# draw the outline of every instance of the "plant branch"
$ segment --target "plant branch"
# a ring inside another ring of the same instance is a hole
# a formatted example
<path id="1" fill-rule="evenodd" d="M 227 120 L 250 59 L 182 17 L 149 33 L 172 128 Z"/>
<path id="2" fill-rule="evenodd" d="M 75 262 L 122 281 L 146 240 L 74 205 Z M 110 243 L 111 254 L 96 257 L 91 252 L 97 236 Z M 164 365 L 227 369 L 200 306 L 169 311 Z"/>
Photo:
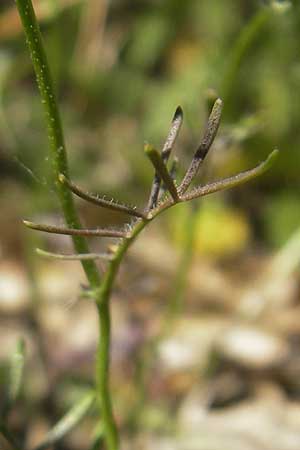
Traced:
<path id="1" fill-rule="evenodd" d="M 134 207 L 131 207 L 127 205 L 119 204 L 111 200 L 111 201 L 103 199 L 97 196 L 82 190 L 79 186 L 72 182 L 68 179 L 62 174 L 60 174 L 59 177 L 60 182 L 64 184 L 75 194 L 79 197 L 89 202 L 105 208 L 124 213 L 128 214 L 132 216 L 142 218 L 146 218 L 145 214 Z"/>
<path id="2" fill-rule="evenodd" d="M 109 301 L 111 293 L 118 271 L 120 265 L 128 249 L 150 221 L 167 209 L 174 206 L 174 202 L 169 199 L 160 204 L 152 211 L 147 220 L 143 219 L 139 219 L 133 227 L 130 236 L 120 242 L 112 259 L 109 263 L 108 269 L 104 275 L 101 286 L 95 297 L 98 306 L 101 334 L 97 351 L 97 368 L 96 372 L 97 386 L 97 390 L 102 411 L 106 411 L 103 417 L 106 423 L 110 423 L 110 428 L 105 430 L 106 441 L 109 442 L 109 448 L 114 449 L 118 449 L 118 439 L 114 421 L 112 419 L 111 399 L 106 394 L 108 391 L 108 379 L 107 375 L 109 360 L 109 355 L 107 350 L 110 345 L 110 326 Z M 278 152 L 275 149 L 265 161 L 255 168 L 230 178 L 206 186 L 198 188 L 190 193 L 183 196 L 179 201 L 186 201 L 194 199 L 201 195 L 206 195 L 213 192 L 235 186 L 262 174 L 271 166 Z"/>
<path id="3" fill-rule="evenodd" d="M 100 324 L 105 337 L 104 341 L 100 340 L 97 352 L 97 392 L 106 392 L 108 383 L 106 375 L 108 360 L 108 355 L 106 351 L 109 345 L 109 324 L 106 318 L 106 314 L 109 319 L 109 300 L 111 293 L 119 267 L 128 249 L 150 221 L 167 209 L 175 205 L 172 200 L 166 200 L 157 206 L 157 207 L 151 214 L 151 219 L 139 219 L 133 227 L 130 236 L 119 244 L 115 253 L 104 276 L 100 289 L 96 294 L 96 300 L 100 312 L 99 317 L 105 322 Z M 236 186 L 260 175 L 270 168 L 277 155 L 278 151 L 274 150 L 269 156 L 266 161 L 260 164 L 256 167 L 236 176 L 210 184 L 206 186 L 198 188 L 183 196 L 180 201 L 188 201 L 203 195 Z M 110 400 L 102 396 L 99 397 L 100 404 L 107 403 L 105 409 L 108 414 L 111 414 L 111 409 Z M 114 441 L 115 431 L 112 426 L 111 433 L 111 440 Z"/>

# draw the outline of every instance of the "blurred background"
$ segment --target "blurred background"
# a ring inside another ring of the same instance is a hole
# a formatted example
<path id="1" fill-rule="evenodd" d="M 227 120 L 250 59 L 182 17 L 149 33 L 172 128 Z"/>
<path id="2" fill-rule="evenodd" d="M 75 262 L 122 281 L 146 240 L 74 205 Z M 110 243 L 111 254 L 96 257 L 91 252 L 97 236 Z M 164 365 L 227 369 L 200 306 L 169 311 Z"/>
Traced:
<path id="1" fill-rule="evenodd" d="M 300 303 L 299 295 L 300 231 L 299 127 L 300 123 L 300 5 L 298 1 L 196 0 L 34 0 L 34 4 L 42 30 L 61 109 L 72 179 L 91 191 L 143 208 L 149 195 L 154 171 L 142 152 L 145 140 L 161 149 L 177 105 L 183 106 L 184 123 L 173 153 L 179 158 L 178 181 L 185 172 L 202 134 L 212 96 L 216 93 L 224 99 L 224 113 L 218 136 L 199 177 L 199 183 L 222 178 L 253 167 L 275 148 L 280 148 L 279 158 L 268 173 L 246 185 L 173 208 L 151 225 L 134 244 L 122 266 L 112 300 L 113 327 L 112 376 L 114 406 L 125 449 L 190 450 L 297 450 L 300 445 Z M 35 254 L 35 247 L 63 253 L 73 252 L 69 237 L 48 236 L 23 229 L 22 218 L 45 223 L 63 223 L 52 181 L 44 117 L 17 11 L 12 0 L 1 0 L 0 9 L 0 406 L 6 392 L 9 362 L 19 337 L 26 340 L 26 362 L 21 397 L 9 417 L 9 425 L 26 449 L 34 448 L 63 414 L 89 389 L 93 382 L 94 356 L 97 340 L 97 319 L 93 302 L 80 298 L 85 280 L 79 263 L 44 260 Z M 87 450 L 96 437 L 101 444 L 101 430 L 97 429 L 94 410 L 54 449 Z M 125 224 L 127 217 L 75 200 L 84 223 L 89 227 Z M 91 248 L 98 252 L 112 242 L 91 238 Z M 0 438 L 0 448 L 9 449 L 8 444 Z"/>

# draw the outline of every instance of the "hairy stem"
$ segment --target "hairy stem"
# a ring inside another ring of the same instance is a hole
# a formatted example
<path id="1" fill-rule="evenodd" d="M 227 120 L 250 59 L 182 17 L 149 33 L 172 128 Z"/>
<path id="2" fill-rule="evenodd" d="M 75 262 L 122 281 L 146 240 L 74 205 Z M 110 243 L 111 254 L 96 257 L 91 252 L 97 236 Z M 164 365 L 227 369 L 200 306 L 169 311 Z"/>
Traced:
<path id="1" fill-rule="evenodd" d="M 63 183 L 59 182 L 59 175 L 62 174 L 68 178 L 68 166 L 63 133 L 59 111 L 53 87 L 52 79 L 38 24 L 35 15 L 31 0 L 16 0 L 17 6 L 24 30 L 34 68 L 42 102 L 45 111 L 52 161 L 54 180 L 66 223 L 69 228 L 81 229 L 81 225 L 74 204 L 71 192 Z M 100 404 L 108 450 L 118 450 L 117 430 L 115 425 L 111 408 L 109 385 L 109 374 L 108 370 L 110 337 L 110 321 L 108 305 L 103 309 L 98 308 L 99 318 L 102 328 L 100 329 L 98 359 L 104 360 L 101 364 L 97 364 L 97 380 L 106 380 L 102 384 L 97 382 L 97 388 L 101 389 L 97 394 Z M 81 263 L 92 288 L 100 288 L 100 275 L 94 260 L 82 260 Z M 72 237 L 77 254 L 85 254 L 90 252 L 85 238 L 77 235 Z"/>
<path id="2" fill-rule="evenodd" d="M 101 228 L 91 229 L 87 229 L 67 228 L 43 224 L 39 224 L 24 220 L 23 221 L 25 226 L 34 230 L 40 231 L 48 233 L 68 235 L 75 236 L 85 236 L 89 237 L 94 236 L 110 237 L 117 238 L 127 238 L 127 232 L 122 230 L 117 230 Z"/>
<path id="3" fill-rule="evenodd" d="M 67 225 L 71 228 L 81 228 L 80 221 L 73 202 L 72 196 L 68 188 L 59 182 L 59 174 L 63 174 L 68 177 L 68 168 L 66 151 L 62 126 L 51 75 L 38 23 L 36 19 L 31 0 L 15 0 L 26 36 L 26 40 L 34 67 L 37 82 L 46 118 L 50 146 L 54 180 L 60 202 Z M 88 279 L 93 287 L 99 286 L 100 278 L 99 273 L 95 264 L 93 261 L 82 261 L 82 265 Z M 73 240 L 75 248 L 78 253 L 88 253 L 89 251 L 87 244 L 84 238 L 80 236 L 74 236 Z"/>
<path id="4" fill-rule="evenodd" d="M 60 174 L 59 178 L 61 182 L 65 184 L 74 194 L 83 199 L 89 202 L 105 208 L 124 213 L 135 217 L 146 218 L 146 216 L 143 212 L 138 210 L 137 208 L 122 204 L 117 203 L 112 200 L 107 200 L 99 197 L 99 196 L 91 194 L 87 192 L 82 189 L 77 185 L 69 180 L 62 174 Z"/>

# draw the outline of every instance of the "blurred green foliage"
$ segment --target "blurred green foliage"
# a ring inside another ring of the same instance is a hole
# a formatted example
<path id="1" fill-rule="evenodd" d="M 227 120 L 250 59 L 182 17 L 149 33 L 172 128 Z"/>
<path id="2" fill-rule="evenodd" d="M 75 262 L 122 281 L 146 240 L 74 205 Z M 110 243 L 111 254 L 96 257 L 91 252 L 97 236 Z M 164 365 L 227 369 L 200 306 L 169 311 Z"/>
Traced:
<path id="1" fill-rule="evenodd" d="M 250 222 L 256 225 L 257 236 L 262 242 L 277 245 L 285 241 L 293 229 L 300 225 L 300 218 L 296 210 L 300 187 L 299 178 L 300 69 L 299 54 L 300 26 L 300 2 L 275 1 L 219 0 L 202 1 L 192 0 L 129 0 L 105 2 L 72 0 L 57 2 L 52 0 L 35 1 L 37 7 L 61 106 L 72 175 L 93 190 L 139 204 L 145 201 L 153 175 L 152 170 L 143 155 L 143 142 L 147 141 L 158 147 L 163 144 L 173 112 L 179 103 L 185 111 L 185 123 L 176 150 L 180 160 L 182 174 L 198 142 L 207 112 L 205 105 L 208 88 L 212 88 L 227 99 L 218 142 L 207 165 L 210 178 L 228 175 L 239 169 L 245 169 L 263 159 L 275 146 L 282 150 L 279 161 L 269 174 L 254 183 L 219 197 L 225 206 L 233 203 Z M 46 134 L 38 94 L 20 26 L 16 20 L 13 1 L 6 1 L 1 4 L 0 21 L 7 26 L 0 31 L 0 131 L 1 187 L 8 180 L 21 186 L 27 214 L 57 210 L 57 204 L 53 192 L 49 192 L 49 166 Z M 102 221 L 99 211 L 97 221 Z"/>

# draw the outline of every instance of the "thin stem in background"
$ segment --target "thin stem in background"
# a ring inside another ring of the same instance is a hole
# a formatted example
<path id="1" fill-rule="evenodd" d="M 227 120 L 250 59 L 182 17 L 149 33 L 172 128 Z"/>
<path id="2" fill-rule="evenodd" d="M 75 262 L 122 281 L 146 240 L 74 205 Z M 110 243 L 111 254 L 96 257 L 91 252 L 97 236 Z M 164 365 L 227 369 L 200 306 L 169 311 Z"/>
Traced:
<path id="1" fill-rule="evenodd" d="M 259 35 L 264 26 L 273 14 L 273 8 L 266 6 L 260 9 L 252 18 L 247 25 L 243 27 L 242 31 L 235 43 L 231 53 L 226 61 L 227 61 L 227 68 L 223 77 L 220 89 L 220 93 L 222 97 L 226 108 L 230 97 L 231 99 L 233 91 L 236 87 L 236 81 L 237 75 L 241 66 L 241 62 L 251 46 Z"/>
<path id="2" fill-rule="evenodd" d="M 74 51 L 73 60 L 75 64 L 75 68 L 79 68 L 93 78 L 101 62 L 102 49 L 106 23 L 109 10 L 109 0 L 90 0 L 81 4 L 81 12 L 78 36 Z"/>
<path id="3" fill-rule="evenodd" d="M 95 392 L 88 392 L 81 400 L 71 408 L 47 434 L 44 439 L 42 443 L 37 446 L 34 450 L 45 450 L 48 448 L 53 446 L 69 433 L 70 433 L 75 426 L 85 417 L 87 413 L 91 408 L 95 401 Z"/>

